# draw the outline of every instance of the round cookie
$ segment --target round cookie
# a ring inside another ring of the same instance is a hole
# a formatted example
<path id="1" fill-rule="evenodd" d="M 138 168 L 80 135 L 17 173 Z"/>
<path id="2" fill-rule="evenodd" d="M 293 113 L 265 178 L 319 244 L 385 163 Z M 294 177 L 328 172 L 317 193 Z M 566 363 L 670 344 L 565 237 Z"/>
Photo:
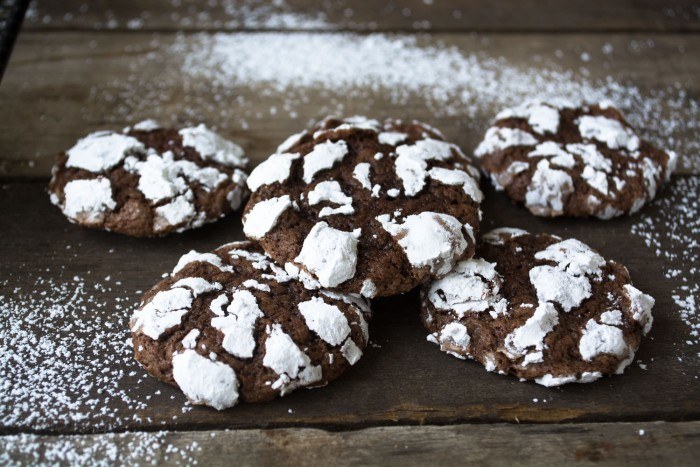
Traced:
<path id="1" fill-rule="evenodd" d="M 452 272 L 422 289 L 422 320 L 429 333 L 428 340 L 439 345 L 441 349 L 459 358 L 472 358 L 485 366 L 487 370 L 512 375 L 548 386 L 556 386 L 572 382 L 592 382 L 603 375 L 620 374 L 632 361 L 641 339 L 651 328 L 654 299 L 632 287 L 627 269 L 614 261 L 607 261 L 580 241 L 543 234 L 534 235 L 518 229 L 503 228 L 486 233 L 475 258 L 460 262 Z"/>
<path id="2" fill-rule="evenodd" d="M 445 141 L 439 131 L 419 122 L 408 123 L 392 120 L 381 122 L 361 117 L 343 119 L 327 118 L 310 130 L 291 136 L 264 162 L 251 173 L 247 183 L 252 193 L 243 217 L 244 233 L 250 238 L 259 240 L 268 254 L 291 274 L 300 277 L 310 287 L 327 287 L 368 297 L 388 296 L 405 292 L 431 279 L 446 274 L 457 261 L 473 255 L 482 197 L 478 184 L 478 171 L 469 165 L 458 147 Z"/>
<path id="3" fill-rule="evenodd" d="M 567 216 L 582 217 L 593 216 L 604 219 L 635 213 L 648 201 L 654 198 L 660 185 L 669 179 L 675 168 L 677 157 L 673 151 L 665 152 L 640 139 L 618 110 L 605 103 L 581 107 L 576 107 L 565 102 L 541 102 L 533 101 L 501 112 L 474 153 L 481 161 L 482 168 L 490 177 L 497 190 L 504 190 L 510 198 L 525 205 L 533 214 L 546 217 Z"/>
<path id="4" fill-rule="evenodd" d="M 220 410 L 235 405 L 238 401 L 253 402 L 266 401 L 300 387 L 322 386 L 337 378 L 350 366 L 357 362 L 368 342 L 369 304 L 361 298 L 322 290 L 310 291 L 273 263 L 258 244 L 253 242 L 235 242 L 203 254 L 192 251 L 181 258 L 171 274 L 145 294 L 142 304 L 134 313 L 130 323 L 136 359 L 156 378 L 179 387 L 192 403 L 207 405 Z"/>
<path id="5" fill-rule="evenodd" d="M 89 134 L 69 150 L 58 155 L 49 186 L 51 201 L 60 208 L 69 220 L 87 227 L 109 230 L 137 237 L 161 236 L 176 231 L 180 232 L 214 221 L 239 208 L 246 193 L 245 184 L 247 176 L 243 169 L 248 161 L 238 145 L 219 136 L 202 125 L 178 130 L 162 128 L 154 121 L 146 120 L 123 132 L 101 131 Z"/>

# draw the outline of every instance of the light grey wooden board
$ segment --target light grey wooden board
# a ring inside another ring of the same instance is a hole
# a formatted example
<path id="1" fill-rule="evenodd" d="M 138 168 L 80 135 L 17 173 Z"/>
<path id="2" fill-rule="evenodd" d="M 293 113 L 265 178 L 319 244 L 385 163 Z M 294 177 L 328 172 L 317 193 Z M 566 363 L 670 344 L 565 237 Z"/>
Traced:
<path id="1" fill-rule="evenodd" d="M 44 463 L 78 464 L 115 463 L 131 465 L 147 464 L 227 466 L 232 465 L 335 465 L 339 466 L 358 465 L 407 466 L 430 465 L 476 465 L 489 466 L 512 465 L 557 466 L 569 464 L 582 465 L 624 465 L 647 466 L 670 465 L 697 465 L 700 448 L 700 422 L 533 425 L 502 424 L 405 427 L 377 427 L 355 431 L 331 432 L 315 429 L 293 429 L 135 433 L 70 436 L 18 436 L 0 437 L 0 459 L 21 465 Z"/>
<path id="2" fill-rule="evenodd" d="M 289 0 L 274 3 L 264 0 L 218 0 L 210 1 L 188 0 L 121 0 L 117 3 L 107 0 L 62 0 L 38 0 L 30 11 L 27 27 L 34 29 L 92 29 L 201 30 L 300 29 L 331 30 L 335 29 L 366 30 L 497 31 L 696 31 L 700 29 L 700 19 L 696 3 L 691 0 L 674 1 L 538 0 L 508 0 L 496 2 L 465 0 L 394 0 L 378 2 L 371 0 L 343 0 L 339 1 Z"/>
<path id="3" fill-rule="evenodd" d="M 182 56 L 171 48 L 176 41 L 183 48 L 197 47 L 202 36 L 185 34 L 129 32 L 100 33 L 80 32 L 25 32 L 19 38 L 0 91 L 0 178 L 48 177 L 56 153 L 72 146 L 79 137 L 98 129 L 118 129 L 147 117 L 176 124 L 205 122 L 244 145 L 254 165 L 268 156 L 285 137 L 300 130 L 311 121 L 333 112 L 420 119 L 436 126 L 468 152 L 476 146 L 489 122 L 500 108 L 487 102 L 480 102 L 473 119 L 459 109 L 451 114 L 430 107 L 420 95 L 404 100 L 392 98 L 388 89 L 333 92 L 315 89 L 305 90 L 300 98 L 291 101 L 291 111 L 284 110 L 289 95 L 272 91 L 264 84 L 238 84 L 228 89 L 212 86 L 208 78 L 184 77 L 180 65 Z M 700 49 L 700 35 L 566 34 L 494 34 L 488 35 L 436 34 L 419 38 L 420 46 L 456 47 L 462 54 L 478 54 L 483 62 L 499 58 L 512 70 L 547 68 L 570 71 L 578 79 L 585 73 L 592 83 L 607 77 L 637 86 L 645 95 L 677 84 L 692 100 L 700 98 L 700 61 L 694 52 Z M 693 124 L 673 131 L 671 145 L 684 157 L 697 157 L 697 117 L 688 112 L 687 119 Z M 660 121 L 644 122 L 643 134 L 651 134 L 668 125 L 663 119 L 664 112 L 670 111 L 670 104 L 662 100 Z M 609 56 L 602 52 L 606 44 L 614 50 Z M 532 94 L 537 95 L 539 83 L 532 83 Z M 584 52 L 591 56 L 586 63 L 580 59 Z M 681 174 L 698 170 L 694 169 L 684 169 Z"/>

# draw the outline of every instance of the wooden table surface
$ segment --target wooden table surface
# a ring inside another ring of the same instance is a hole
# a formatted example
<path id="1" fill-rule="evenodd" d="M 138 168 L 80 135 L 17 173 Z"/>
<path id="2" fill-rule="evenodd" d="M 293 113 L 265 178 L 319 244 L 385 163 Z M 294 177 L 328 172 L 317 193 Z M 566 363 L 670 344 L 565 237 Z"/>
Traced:
<path id="1" fill-rule="evenodd" d="M 415 36 L 424 44 L 489 54 L 517 67 L 537 66 L 532 57 L 557 56 L 560 69 L 585 72 L 591 80 L 609 77 L 634 84 L 644 94 L 674 86 L 683 89 L 686 104 L 700 100 L 700 7 L 692 2 L 617 1 L 548 1 L 459 2 L 436 0 L 318 2 L 303 0 L 274 3 L 288 16 L 306 21 L 269 21 L 269 2 L 138 0 L 107 1 L 45 0 L 32 3 L 0 89 L 0 298 L 37 286 L 37 270 L 59 282 L 79 275 L 91 278 L 118 277 L 120 284 L 101 294 L 126 329 L 129 311 L 115 305 L 126 296 L 132 303 L 189 249 L 204 251 L 243 237 L 238 215 L 198 230 L 157 240 L 134 239 L 73 226 L 50 204 L 45 190 L 55 152 L 69 147 L 80 136 L 97 129 L 120 128 L 146 116 L 173 123 L 203 121 L 243 144 L 254 165 L 264 159 L 282 139 L 332 109 L 375 116 L 408 116 L 433 123 L 468 152 L 498 108 L 480 107 L 472 116 L 441 114 L 414 100 L 400 103 L 380 91 L 370 102 L 328 95 L 314 90 L 290 112 L 270 112 L 276 98 L 254 86 L 238 88 L 244 102 L 238 114 L 222 122 L 221 98 L 208 86 L 194 86 L 172 68 L 164 51 L 173 43 L 196 45 L 202 36 L 222 31 L 235 36 L 270 30 L 293 37 L 301 29 L 333 35 L 349 33 Z M 479 463 L 486 464 L 636 463 L 650 465 L 662 462 L 697 465 L 700 452 L 700 347 L 679 315 L 673 295 L 679 284 L 664 273 L 697 254 L 697 246 L 662 245 L 673 259 L 652 252 L 642 236 L 631 234 L 642 218 L 663 219 L 672 197 L 684 194 L 667 188 L 637 216 L 609 221 L 538 219 L 483 183 L 485 193 L 483 230 L 506 225 L 577 238 L 627 266 L 637 287 L 656 298 L 653 329 L 626 374 L 594 383 L 552 389 L 485 372 L 479 365 L 450 358 L 428 343 L 418 317 L 416 293 L 375 301 L 370 346 L 362 360 L 337 382 L 315 391 L 300 390 L 270 403 L 239 406 L 223 412 L 183 406 L 186 399 L 176 390 L 142 374 L 134 362 L 122 363 L 123 381 L 137 395 L 148 396 L 148 404 L 129 410 L 118 399 L 107 403 L 134 415 L 115 424 L 95 414 L 93 424 L 66 423 L 64 417 L 32 427 L 20 422 L 0 424 L 0 446 L 16 464 L 53 460 L 61 449 L 90 454 L 89 461 L 210 463 L 385 464 Z M 686 159 L 674 181 L 697 179 L 697 113 L 690 112 L 690 120 L 672 131 L 672 144 Z M 156 107 L 141 104 L 139 96 L 153 91 L 153 81 L 164 96 Z M 581 53 L 600 50 L 608 44 L 615 52 L 613 61 L 596 54 L 582 64 Z M 697 225 L 679 224 L 672 235 L 697 239 Z M 9 412 L 28 418 L 36 407 L 0 407 L 0 419 Z M 653 135 L 662 122 L 649 122 L 644 129 Z M 478 124 L 464 124 L 466 117 L 484 120 Z M 142 452 L 133 448 L 144 443 L 154 444 Z M 89 446 L 111 446 L 109 453 Z"/>

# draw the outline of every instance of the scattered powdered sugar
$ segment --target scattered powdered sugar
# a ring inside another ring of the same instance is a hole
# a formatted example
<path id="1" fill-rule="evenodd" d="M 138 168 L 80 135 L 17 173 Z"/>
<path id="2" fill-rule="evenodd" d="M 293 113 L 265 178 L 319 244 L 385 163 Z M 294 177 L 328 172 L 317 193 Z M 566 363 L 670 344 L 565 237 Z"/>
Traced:
<path id="1" fill-rule="evenodd" d="M 145 375 L 134 359 L 132 350 L 127 342 L 129 311 L 133 304 L 128 298 L 116 298 L 116 305 L 110 297 L 112 281 L 97 283 L 77 276 L 70 280 L 64 280 L 36 277 L 33 284 L 25 288 L 12 286 L 9 278 L 0 282 L 0 425 L 17 429 L 46 430 L 59 425 L 71 429 L 112 429 L 139 421 L 137 412 L 146 408 L 148 395 L 137 395 L 135 388 Z"/>
<path id="2" fill-rule="evenodd" d="M 652 208 L 648 209 L 631 228 L 632 233 L 642 238 L 651 252 L 663 260 L 662 265 L 665 278 L 672 286 L 672 297 L 677 307 L 676 310 L 683 321 L 689 328 L 691 335 L 683 337 L 681 342 L 692 345 L 700 345 L 700 304 L 697 299 L 700 295 L 700 176 L 676 177 L 662 197 L 655 201 Z"/>
<path id="3" fill-rule="evenodd" d="M 178 440 L 177 445 L 168 442 L 168 433 L 164 431 L 156 432 L 137 432 L 84 436 L 55 436 L 51 437 L 28 434 L 13 435 L 0 437 L 0 464 L 7 466 L 34 465 L 84 465 L 101 466 L 124 465 L 155 465 L 160 462 L 167 462 L 177 465 L 195 465 L 203 447 L 195 440 L 184 442 Z"/>
<path id="4" fill-rule="evenodd" d="M 410 101 L 423 103 L 437 116 L 466 116 L 465 124 L 483 128 L 498 109 L 513 106 L 534 98 L 551 101 L 569 100 L 573 103 L 611 101 L 625 112 L 632 125 L 645 130 L 645 136 L 661 147 L 673 149 L 683 155 L 685 168 L 700 167 L 697 139 L 679 138 L 698 129 L 698 103 L 678 86 L 646 92 L 635 86 L 618 82 L 610 78 L 595 80 L 579 73 L 544 65 L 533 68 L 523 68 L 482 52 L 470 53 L 437 41 L 429 46 L 423 37 L 378 34 L 360 35 L 342 33 L 298 34 L 270 33 L 232 34 L 182 35 L 168 50 L 182 62 L 180 78 L 192 83 L 205 81 L 216 96 L 230 95 L 242 103 L 238 90 L 240 86 L 264 86 L 263 95 L 284 100 L 278 105 L 293 117 L 308 100 L 310 92 L 323 91 L 330 105 L 341 111 L 346 100 L 371 99 L 378 94 L 398 105 Z M 650 126 L 649 122 L 664 122 Z"/>

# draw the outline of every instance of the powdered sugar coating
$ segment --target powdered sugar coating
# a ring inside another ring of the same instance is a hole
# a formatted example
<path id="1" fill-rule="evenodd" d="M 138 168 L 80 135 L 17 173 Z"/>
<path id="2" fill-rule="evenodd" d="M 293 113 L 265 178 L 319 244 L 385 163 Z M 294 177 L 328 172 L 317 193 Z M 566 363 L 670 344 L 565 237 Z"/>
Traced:
<path id="1" fill-rule="evenodd" d="M 158 292 L 149 303 L 135 312 L 133 316 L 132 330 L 143 333 L 152 339 L 157 339 L 167 330 L 175 326 L 180 324 L 182 317 L 187 313 L 187 309 L 191 306 L 193 298 L 191 292 L 185 288 L 181 287 L 178 287 Z"/>
<path id="2" fill-rule="evenodd" d="M 504 128 L 497 128 L 493 127 L 488 129 L 484 139 L 474 151 L 474 155 L 479 158 L 484 156 L 489 153 L 496 151 L 518 146 L 529 146 L 537 144 L 537 140 L 529 133 L 518 129 Z"/>
<path id="3" fill-rule="evenodd" d="M 483 194 L 480 189 L 475 174 L 469 174 L 463 170 L 453 169 L 446 169 L 437 167 L 432 169 L 427 173 L 432 179 L 448 185 L 454 185 L 461 186 L 466 194 L 473 200 L 479 204 L 483 200 Z"/>
<path id="4" fill-rule="evenodd" d="M 660 151 L 639 138 L 616 108 L 603 104 L 580 107 L 538 102 L 529 102 L 518 107 L 505 110 L 498 114 L 494 125 L 486 133 L 484 141 L 475 149 L 475 156 L 482 158 L 482 167 L 490 176 L 497 189 L 504 190 L 512 198 L 524 204 L 533 214 L 546 217 L 565 216 L 593 216 L 603 219 L 634 213 L 656 196 L 658 186 L 669 179 L 677 160 L 676 153 Z"/>
<path id="5" fill-rule="evenodd" d="M 336 142 L 332 142 L 328 141 L 320 144 L 304 157 L 303 174 L 303 179 L 307 184 L 312 182 L 317 172 L 331 168 L 337 162 L 342 160 L 347 153 L 347 145 L 343 140 Z"/>
<path id="6" fill-rule="evenodd" d="M 573 181 L 570 175 L 564 171 L 551 168 L 549 161 L 545 159 L 538 162 L 536 169 L 528 186 L 525 196 L 525 204 L 531 212 L 537 215 L 543 215 L 547 214 L 560 215 L 564 213 L 564 198 L 571 194 L 574 190 L 574 186 Z"/>
<path id="7" fill-rule="evenodd" d="M 195 262 L 205 262 L 214 266 L 218 269 L 225 272 L 230 272 L 233 270 L 231 266 L 223 263 L 220 257 L 212 253 L 199 253 L 193 250 L 192 250 L 181 257 L 173 270 L 173 274 L 176 274 L 188 265 Z"/>
<path id="8" fill-rule="evenodd" d="M 621 373 L 631 361 L 650 320 L 653 300 L 630 285 L 628 271 L 619 264 L 606 260 L 580 241 L 544 235 L 532 235 L 519 229 L 501 228 L 483 235 L 485 240 L 478 253 L 484 257 L 460 262 L 452 272 L 422 289 L 422 320 L 429 333 L 428 340 L 440 345 L 441 349 L 460 358 L 474 358 L 492 371 L 514 375 L 547 386 L 555 386 L 572 382 L 591 382 L 603 376 Z"/>
<path id="9" fill-rule="evenodd" d="M 308 301 L 299 303 L 298 307 L 307 324 L 310 329 L 318 334 L 323 340 L 332 345 L 341 345 L 350 334 L 350 329 L 347 320 L 340 310 L 335 306 L 327 304 L 321 298 L 316 298 Z"/>
<path id="10" fill-rule="evenodd" d="M 226 316 L 218 316 L 211 319 L 211 325 L 222 332 L 223 336 L 222 347 L 229 353 L 239 358 L 251 358 L 255 349 L 255 339 L 253 334 L 257 319 L 264 316 L 257 303 L 255 296 L 247 290 L 238 290 L 233 293 L 231 301 L 226 310 Z"/>
<path id="11" fill-rule="evenodd" d="M 551 303 L 545 302 L 541 302 L 535 310 L 533 314 L 522 326 L 517 328 L 505 337 L 505 349 L 513 359 L 522 357 L 522 365 L 527 365 L 531 363 L 538 363 L 543 361 L 543 351 L 546 347 L 544 341 L 546 337 L 554 328 L 558 323 L 558 314 L 555 308 Z"/>
<path id="12" fill-rule="evenodd" d="M 251 210 L 247 212 L 243 221 L 243 230 L 247 237 L 254 239 L 260 239 L 270 230 L 276 225 L 278 219 L 286 210 L 292 206 L 291 200 L 288 194 L 280 197 L 268 199 L 257 204 Z"/>
<path id="13" fill-rule="evenodd" d="M 221 290 L 222 286 L 216 282 L 211 282 L 205 279 L 198 277 L 187 277 L 177 281 L 173 284 L 173 288 L 184 287 L 190 289 L 194 298 L 204 293 Z"/>
<path id="14" fill-rule="evenodd" d="M 107 211 L 114 209 L 116 207 L 116 203 L 113 198 L 111 185 L 109 180 L 105 178 L 99 178 L 88 180 L 75 180 L 68 183 L 64 188 L 64 193 L 65 197 L 63 209 L 64 214 L 71 220 L 78 220 L 88 223 L 93 223 L 100 222 L 104 217 Z"/>
<path id="15" fill-rule="evenodd" d="M 232 368 L 222 363 L 211 360 L 202 356 L 193 350 L 188 349 L 183 352 L 173 356 L 173 378 L 179 387 L 192 403 L 210 406 L 218 410 L 222 410 L 234 406 L 238 400 L 238 381 Z"/>
<path id="16" fill-rule="evenodd" d="M 353 171 L 353 177 L 360 183 L 363 188 L 370 190 L 372 189 L 372 184 L 370 180 L 370 173 L 371 165 L 368 163 L 358 163 Z"/>
<path id="17" fill-rule="evenodd" d="M 254 242 L 234 242 L 209 253 L 190 252 L 182 258 L 171 277 L 165 279 L 147 294 L 143 303 L 133 314 L 131 326 L 137 358 L 147 370 L 159 378 L 178 385 L 193 403 L 209 405 L 218 409 L 233 406 L 238 400 L 249 401 L 268 400 L 278 395 L 283 395 L 298 387 L 322 385 L 338 376 L 349 366 L 357 362 L 368 342 L 367 320 L 370 316 L 369 304 L 361 298 L 323 290 L 311 291 L 287 275 Z M 171 352 L 163 349 L 172 349 L 172 362 L 161 360 Z M 167 372 L 171 362 L 173 371 Z"/>
<path id="18" fill-rule="evenodd" d="M 407 196 L 415 196 L 425 185 L 425 179 L 428 174 L 427 169 L 427 162 L 433 160 L 444 161 L 452 156 L 453 145 L 442 141 L 431 139 L 418 140 L 414 145 L 402 145 L 396 148 L 397 157 L 395 161 L 395 167 L 397 176 L 402 180 L 404 191 Z"/>
<path id="19" fill-rule="evenodd" d="M 318 222 L 311 230 L 304 241 L 301 251 L 294 261 L 302 266 L 316 277 L 322 287 L 333 287 L 354 276 L 357 260 L 357 251 L 358 239 L 360 232 L 345 232 L 332 228 L 325 222 Z"/>
<path id="20" fill-rule="evenodd" d="M 386 144 L 395 146 L 405 141 L 408 137 L 407 133 L 392 131 L 385 131 L 387 132 L 382 132 L 378 134 L 378 139 L 381 144 Z"/>
<path id="21" fill-rule="evenodd" d="M 527 156 L 530 158 L 541 156 L 548 158 L 551 165 L 566 168 L 572 168 L 575 166 L 576 162 L 572 154 L 563 149 L 561 145 L 557 143 L 549 141 L 545 141 L 545 142 L 538 144 L 533 151 L 529 152 Z M 521 164 L 522 169 L 521 171 L 527 170 L 529 164 L 525 162 L 516 162 L 511 163 L 511 167 L 515 164 Z"/>
<path id="22" fill-rule="evenodd" d="M 155 208 L 153 226 L 154 233 L 159 233 L 163 232 L 172 226 L 191 223 L 191 227 L 200 227 L 204 222 L 203 218 L 197 219 L 195 207 L 193 203 L 193 196 L 191 192 L 188 192 L 175 198 L 167 204 Z"/>
<path id="23" fill-rule="evenodd" d="M 640 291 L 630 284 L 626 284 L 624 287 L 628 298 L 630 302 L 630 306 L 633 314 L 633 318 L 642 325 L 644 334 L 647 334 L 651 329 L 653 322 L 652 311 L 655 301 L 652 297 Z"/>
<path id="24" fill-rule="evenodd" d="M 146 119 L 136 124 L 132 127 L 128 127 L 123 130 L 126 134 L 127 133 L 132 130 L 143 131 L 151 131 L 158 130 L 164 127 L 157 121 L 153 119 Z"/>
<path id="25" fill-rule="evenodd" d="M 360 359 L 362 355 L 362 351 L 353 340 L 347 339 L 341 348 L 341 352 L 343 356 L 348 362 L 350 365 L 354 365 Z"/>
<path id="26" fill-rule="evenodd" d="M 328 202 L 338 206 L 334 208 L 327 206 L 321 209 L 319 213 L 319 217 L 324 217 L 335 214 L 342 214 L 346 215 L 354 213 L 354 209 L 352 206 L 352 198 L 344 193 L 340 185 L 337 181 L 324 181 L 316 185 L 314 189 L 307 193 L 309 205 L 313 206 L 323 202 Z"/>
<path id="27" fill-rule="evenodd" d="M 601 277 L 601 269 L 606 263 L 605 259 L 586 245 L 578 240 L 574 239 L 567 239 L 550 245 L 535 254 L 535 259 L 542 259 L 555 262 L 558 269 L 573 275 L 589 275 Z"/>
<path id="28" fill-rule="evenodd" d="M 497 114 L 496 119 L 498 120 L 516 117 L 526 119 L 535 132 L 540 134 L 549 133 L 557 133 L 559 126 L 559 112 L 556 107 L 537 101 L 530 101 L 516 107 L 503 110 Z"/>
<path id="29" fill-rule="evenodd" d="M 208 129 L 203 123 L 195 127 L 184 128 L 179 131 L 184 146 L 193 148 L 205 159 L 210 159 L 226 166 L 235 167 L 241 167 L 247 164 L 243 149 L 232 141 L 224 139 L 216 133 Z"/>
<path id="30" fill-rule="evenodd" d="M 428 340 L 440 345 L 440 349 L 458 358 L 463 359 L 467 358 L 463 355 L 468 352 L 469 344 L 471 342 L 471 338 L 466 327 L 459 323 L 449 323 L 441 329 L 437 335 L 429 335 Z"/>
<path id="31" fill-rule="evenodd" d="M 485 242 L 496 245 L 502 245 L 506 239 L 526 235 L 530 233 L 522 229 L 507 227 L 500 227 L 502 228 L 497 228 L 483 234 L 482 239 Z"/>
<path id="32" fill-rule="evenodd" d="M 145 146 L 138 140 L 132 137 L 108 131 L 102 131 L 89 134 L 81 139 L 70 149 L 66 153 L 68 157 L 66 163 L 66 167 L 83 169 L 95 173 L 102 173 L 112 168 L 124 160 L 124 158 L 133 153 L 140 153 L 145 151 Z"/>
<path id="33" fill-rule="evenodd" d="M 254 192 L 243 216 L 244 231 L 249 238 L 257 239 L 286 271 L 313 288 L 329 287 L 370 297 L 385 296 L 406 291 L 431 278 L 445 273 L 459 260 L 472 255 L 478 230 L 479 214 L 478 205 L 484 199 L 478 183 L 479 172 L 469 165 L 459 147 L 445 141 L 435 129 L 419 122 L 383 121 L 357 116 L 342 119 L 326 118 L 309 130 L 293 136 L 281 149 L 294 156 L 274 154 L 260 166 L 273 173 L 277 165 L 284 165 L 280 176 L 263 177 L 254 170 L 248 182 Z M 275 214 L 266 203 L 289 196 L 290 207 L 274 223 L 267 221 Z"/>
<path id="34" fill-rule="evenodd" d="M 431 283 L 424 295 L 436 309 L 453 311 L 460 318 L 471 312 L 483 312 L 487 311 L 494 317 L 506 312 L 508 301 L 500 293 L 502 282 L 502 276 L 496 271 L 494 263 L 490 263 L 480 258 L 473 259 L 459 262 L 449 274 Z"/>
<path id="35" fill-rule="evenodd" d="M 398 222 L 386 214 L 376 217 L 385 230 L 394 237 L 405 252 L 410 263 L 417 268 L 427 267 L 433 274 L 440 276 L 450 271 L 454 265 L 454 257 L 460 255 L 467 247 L 467 242 L 462 232 L 463 226 L 456 218 L 445 214 L 425 212 L 419 214 L 407 216 L 402 222 Z"/>
<path id="36" fill-rule="evenodd" d="M 537 297 L 542 303 L 543 301 L 558 303 L 565 311 L 569 311 L 579 305 L 592 294 L 590 282 L 586 277 L 572 275 L 553 267 L 546 265 L 538 266 L 529 271 L 530 281 L 537 293 Z"/>
<path id="37" fill-rule="evenodd" d="M 320 366 L 312 365 L 309 357 L 297 346 L 289 335 L 284 332 L 279 324 L 273 324 L 265 343 L 265 355 L 262 362 L 264 366 L 269 368 L 278 374 L 279 378 L 272 384 L 272 388 L 280 391 L 282 395 L 294 389 L 299 385 L 308 386 L 321 380 L 322 372 Z"/>
<path id="38" fill-rule="evenodd" d="M 624 148 L 631 152 L 636 151 L 639 147 L 640 142 L 638 137 L 628 128 L 624 126 L 617 120 L 601 116 L 597 116 L 583 115 L 578 122 L 578 128 L 582 137 L 595 139 L 606 144 L 609 148 L 613 149 Z"/>
<path id="39" fill-rule="evenodd" d="M 292 162 L 300 157 L 299 154 L 280 153 L 282 154 L 274 154 L 257 166 L 251 173 L 247 180 L 247 184 L 249 189 L 254 192 L 258 190 L 261 186 L 276 183 L 284 182 L 289 176 Z"/>
<path id="40" fill-rule="evenodd" d="M 623 357 L 627 356 L 628 350 L 628 346 L 624 339 L 624 335 L 621 329 L 613 325 L 601 324 L 597 323 L 594 319 L 590 319 L 587 323 L 579 342 L 579 352 L 584 360 L 589 361 L 601 354 L 608 354 Z"/>

